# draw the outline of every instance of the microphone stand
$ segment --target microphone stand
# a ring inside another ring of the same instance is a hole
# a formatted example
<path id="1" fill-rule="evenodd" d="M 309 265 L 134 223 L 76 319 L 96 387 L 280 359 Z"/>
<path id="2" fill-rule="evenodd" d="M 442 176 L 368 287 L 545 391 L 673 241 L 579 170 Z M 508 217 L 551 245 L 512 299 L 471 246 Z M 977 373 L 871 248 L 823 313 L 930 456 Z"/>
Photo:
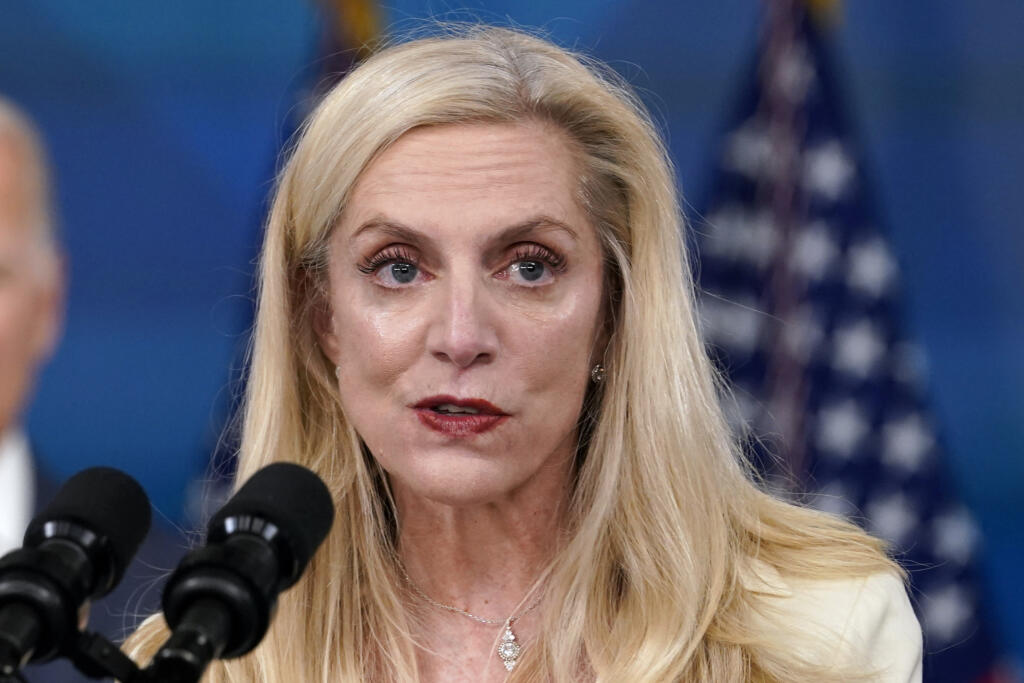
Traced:
<path id="1" fill-rule="evenodd" d="M 81 673 L 90 678 L 97 679 L 112 677 L 124 683 L 142 683 L 147 679 L 139 679 L 140 670 L 119 648 L 101 635 L 87 631 L 81 631 L 76 634 L 69 645 L 62 649 L 61 654 L 67 657 Z M 23 662 L 9 656 L 0 660 L 0 683 L 26 683 L 24 676 L 20 672 Z"/>
<path id="2" fill-rule="evenodd" d="M 122 652 L 120 648 L 98 633 L 83 630 L 77 636 L 66 655 L 79 671 L 90 678 L 99 679 L 111 677 L 123 683 L 137 682 L 140 671 L 136 664 Z"/>
<path id="3" fill-rule="evenodd" d="M 62 652 L 82 674 L 92 679 L 114 678 L 121 683 L 199 683 L 210 662 L 217 655 L 208 636 L 199 629 L 176 631 L 160 649 L 146 668 L 142 669 L 113 643 L 100 634 L 88 631 L 79 632 L 67 651 Z M 21 664 L 6 657 L 0 660 L 0 683 L 29 683 L 20 672 Z M 197 605 L 196 619 L 209 619 L 212 612 L 215 616 L 220 610 L 204 610 L 203 605 Z"/>

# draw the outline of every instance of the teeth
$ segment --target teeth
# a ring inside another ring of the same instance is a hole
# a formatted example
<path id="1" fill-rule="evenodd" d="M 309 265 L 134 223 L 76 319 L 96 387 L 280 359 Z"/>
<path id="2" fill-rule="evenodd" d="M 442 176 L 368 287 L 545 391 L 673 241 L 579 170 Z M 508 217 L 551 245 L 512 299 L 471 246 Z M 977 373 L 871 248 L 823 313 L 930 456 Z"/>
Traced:
<path id="1" fill-rule="evenodd" d="M 444 413 L 467 414 L 479 414 L 478 410 L 474 408 L 458 406 L 451 404 L 441 404 L 433 408 L 434 411 Z"/>

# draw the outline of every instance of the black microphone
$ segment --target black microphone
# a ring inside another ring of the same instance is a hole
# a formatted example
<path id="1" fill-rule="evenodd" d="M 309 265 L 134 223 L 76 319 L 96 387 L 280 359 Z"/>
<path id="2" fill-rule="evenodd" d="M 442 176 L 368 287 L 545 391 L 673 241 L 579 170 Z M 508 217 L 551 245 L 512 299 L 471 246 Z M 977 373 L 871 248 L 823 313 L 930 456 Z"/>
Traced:
<path id="1" fill-rule="evenodd" d="M 252 650 L 264 637 L 274 611 L 278 594 L 297 582 L 311 558 L 328 533 L 335 517 L 333 500 L 325 484 L 309 469 L 290 463 L 274 463 L 254 474 L 213 518 L 208 526 L 207 544 L 189 553 L 170 577 L 163 593 L 163 614 L 173 633 L 166 644 L 158 651 L 147 671 L 152 681 L 198 681 L 211 659 L 238 657 Z"/>
<path id="2" fill-rule="evenodd" d="M 89 599 L 105 596 L 115 588 L 148 532 L 151 519 L 150 503 L 144 491 L 134 479 L 113 468 L 97 467 L 78 472 L 65 483 L 52 501 L 29 525 L 22 548 L 7 554 L 0 561 L 0 676 L 12 676 L 29 661 L 45 660 L 72 648 L 84 623 Z"/>

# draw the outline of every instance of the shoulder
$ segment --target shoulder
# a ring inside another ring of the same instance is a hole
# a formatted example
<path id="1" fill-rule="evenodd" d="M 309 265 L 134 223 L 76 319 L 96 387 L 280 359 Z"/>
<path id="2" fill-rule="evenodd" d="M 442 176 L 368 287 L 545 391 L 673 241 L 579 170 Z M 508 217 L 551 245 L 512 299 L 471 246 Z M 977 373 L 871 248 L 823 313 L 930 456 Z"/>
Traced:
<path id="1" fill-rule="evenodd" d="M 756 563 L 742 576 L 745 588 L 764 597 L 763 603 L 774 620 L 786 622 L 797 630 L 811 634 L 825 648 L 815 647 L 818 659 L 824 651 L 825 660 L 819 663 L 829 666 L 847 666 L 878 673 L 876 680 L 888 683 L 915 683 L 921 680 L 922 642 L 921 630 L 900 577 L 891 572 L 881 572 L 863 577 L 815 580 L 784 577 L 775 569 L 763 563 Z"/>

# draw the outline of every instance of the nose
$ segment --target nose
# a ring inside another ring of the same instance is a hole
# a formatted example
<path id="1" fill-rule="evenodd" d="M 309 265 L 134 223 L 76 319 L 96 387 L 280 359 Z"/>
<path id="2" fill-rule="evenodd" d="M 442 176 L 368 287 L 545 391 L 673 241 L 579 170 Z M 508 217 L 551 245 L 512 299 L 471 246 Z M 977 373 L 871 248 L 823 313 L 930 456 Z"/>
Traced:
<path id="1" fill-rule="evenodd" d="M 435 358 L 453 364 L 461 370 L 475 365 L 488 363 L 494 360 L 498 344 L 494 305 L 477 279 L 471 276 L 463 277 L 450 276 L 438 289 L 438 309 L 427 339 L 428 350 Z"/>

